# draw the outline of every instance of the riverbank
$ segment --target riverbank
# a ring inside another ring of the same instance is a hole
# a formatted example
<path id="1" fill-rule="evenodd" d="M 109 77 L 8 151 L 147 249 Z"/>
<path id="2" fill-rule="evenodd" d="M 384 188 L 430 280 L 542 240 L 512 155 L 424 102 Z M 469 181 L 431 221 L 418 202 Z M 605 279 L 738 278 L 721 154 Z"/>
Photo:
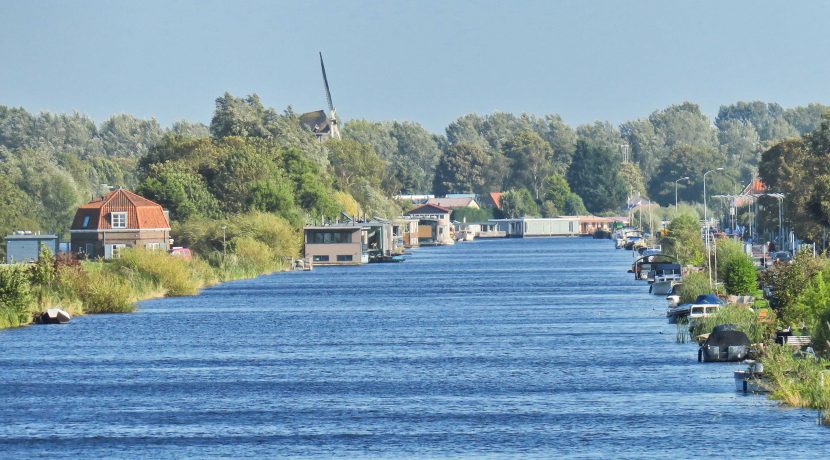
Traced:
<path id="1" fill-rule="evenodd" d="M 49 308 L 60 307 L 74 316 L 103 313 L 128 313 L 134 311 L 136 302 L 155 298 L 197 295 L 201 289 L 223 282 L 251 278 L 288 269 L 290 264 L 282 258 L 253 258 L 234 253 L 217 260 L 219 264 L 213 265 L 199 258 L 186 259 L 170 255 L 165 252 L 139 249 L 127 249 L 122 251 L 119 258 L 108 261 L 80 261 L 52 258 L 51 254 L 42 254 L 39 262 L 29 265 L 5 266 L 0 269 L 0 329 L 30 325 L 37 314 Z"/>
<path id="2" fill-rule="evenodd" d="M 768 392 L 770 398 L 788 406 L 820 410 L 823 421 L 830 422 L 830 360 L 826 359 L 830 350 L 830 289 L 825 281 L 830 275 L 830 260 L 824 256 L 815 256 L 811 253 L 799 253 L 791 263 L 780 263 L 759 273 L 758 282 L 766 289 L 760 290 L 753 279 L 752 287 L 756 289 L 756 300 L 752 306 L 726 305 L 712 315 L 698 320 L 689 331 L 687 323 L 678 323 L 678 341 L 685 342 L 688 338 L 710 333 L 716 326 L 730 324 L 746 334 L 764 368 L 764 377 L 758 384 Z M 698 295 L 710 292 L 706 275 L 702 272 L 684 276 L 680 303 L 689 303 Z M 776 331 L 791 330 L 793 335 L 806 336 L 806 346 L 776 344 Z M 723 269 L 718 275 L 725 280 L 732 273 Z M 772 293 L 769 299 L 760 300 L 764 291 Z"/>

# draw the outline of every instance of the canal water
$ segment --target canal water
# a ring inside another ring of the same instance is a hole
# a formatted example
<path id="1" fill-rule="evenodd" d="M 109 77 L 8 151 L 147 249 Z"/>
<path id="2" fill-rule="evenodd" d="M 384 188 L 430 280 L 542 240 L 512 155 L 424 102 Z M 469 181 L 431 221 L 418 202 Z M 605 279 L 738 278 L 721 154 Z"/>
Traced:
<path id="1" fill-rule="evenodd" d="M 329 268 L 268 276 L 212 287 L 196 297 L 144 301 L 136 314 L 83 316 L 64 326 L 37 326 L 0 332 L 0 458 L 56 456 L 77 458 L 172 457 L 514 457 L 676 458 L 680 456 L 824 458 L 830 431 L 817 423 L 816 411 L 786 409 L 762 397 L 736 394 L 731 374 L 736 364 L 697 364 L 695 346 L 675 344 L 675 328 L 665 323 L 665 300 L 652 295 L 626 271 L 632 260 L 631 252 L 614 249 L 609 240 L 573 239 L 483 240 L 451 247 L 417 249 L 405 263 Z"/>

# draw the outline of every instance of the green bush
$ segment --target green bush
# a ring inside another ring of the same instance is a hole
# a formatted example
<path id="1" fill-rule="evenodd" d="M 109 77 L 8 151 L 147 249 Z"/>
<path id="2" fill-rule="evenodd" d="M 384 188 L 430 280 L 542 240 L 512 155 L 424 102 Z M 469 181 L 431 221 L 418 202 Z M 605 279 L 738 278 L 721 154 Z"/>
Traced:
<path id="1" fill-rule="evenodd" d="M 11 327 L 16 327 L 30 322 L 32 318 L 33 299 L 30 287 L 29 275 L 25 267 L 20 265 L 0 266 L 0 328 Z"/>
<path id="2" fill-rule="evenodd" d="M 690 273 L 683 277 L 680 293 L 680 303 L 688 303 L 692 302 L 700 295 L 710 293 L 712 292 L 709 282 L 709 278 L 705 272 L 693 272 L 695 273 Z"/>
<path id="3" fill-rule="evenodd" d="M 757 290 L 757 273 L 754 264 L 750 258 L 744 254 L 735 257 L 728 261 L 724 277 L 724 285 L 727 293 L 734 295 L 753 295 Z"/>

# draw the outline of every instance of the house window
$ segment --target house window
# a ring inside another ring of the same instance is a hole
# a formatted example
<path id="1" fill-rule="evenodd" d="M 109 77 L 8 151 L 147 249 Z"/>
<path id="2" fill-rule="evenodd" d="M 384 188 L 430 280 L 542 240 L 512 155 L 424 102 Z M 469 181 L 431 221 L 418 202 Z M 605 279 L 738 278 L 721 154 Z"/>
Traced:
<path id="1" fill-rule="evenodd" d="M 337 261 L 340 262 L 349 262 L 353 261 L 353 256 L 351 255 L 338 255 L 337 257 Z"/>
<path id="2" fill-rule="evenodd" d="M 82 226 L 84 228 L 88 228 L 90 219 L 90 217 L 89 215 L 85 215 L 83 219 Z"/>
<path id="3" fill-rule="evenodd" d="M 109 256 L 113 259 L 117 259 L 121 257 L 121 250 L 127 246 L 124 244 L 113 244 L 112 247 L 111 252 L 111 256 Z"/>
<path id="4" fill-rule="evenodd" d="M 94 252 L 94 245 L 91 243 L 86 243 L 85 247 L 87 256 L 91 257 L 95 255 Z"/>
<path id="5" fill-rule="evenodd" d="M 111 222 L 112 228 L 127 228 L 127 212 L 112 212 L 111 215 Z"/>
<path id="6" fill-rule="evenodd" d="M 329 260 L 329 256 L 327 255 L 314 255 L 313 258 L 313 262 L 328 262 Z"/>
<path id="7" fill-rule="evenodd" d="M 148 250 L 157 250 L 161 249 L 161 244 L 159 243 L 149 243 L 145 245 Z"/>

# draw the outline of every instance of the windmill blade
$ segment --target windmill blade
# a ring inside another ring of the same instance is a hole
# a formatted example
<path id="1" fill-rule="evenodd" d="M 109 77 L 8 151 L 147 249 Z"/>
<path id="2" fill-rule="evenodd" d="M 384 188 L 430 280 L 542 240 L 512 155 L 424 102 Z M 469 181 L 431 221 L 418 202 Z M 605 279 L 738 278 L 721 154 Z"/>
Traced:
<path id="1" fill-rule="evenodd" d="M 334 111 L 334 106 L 333 104 L 329 86 L 327 79 L 326 72 L 323 60 L 322 54 L 320 51 L 320 60 L 322 72 L 326 94 L 328 105 L 330 111 Z"/>

